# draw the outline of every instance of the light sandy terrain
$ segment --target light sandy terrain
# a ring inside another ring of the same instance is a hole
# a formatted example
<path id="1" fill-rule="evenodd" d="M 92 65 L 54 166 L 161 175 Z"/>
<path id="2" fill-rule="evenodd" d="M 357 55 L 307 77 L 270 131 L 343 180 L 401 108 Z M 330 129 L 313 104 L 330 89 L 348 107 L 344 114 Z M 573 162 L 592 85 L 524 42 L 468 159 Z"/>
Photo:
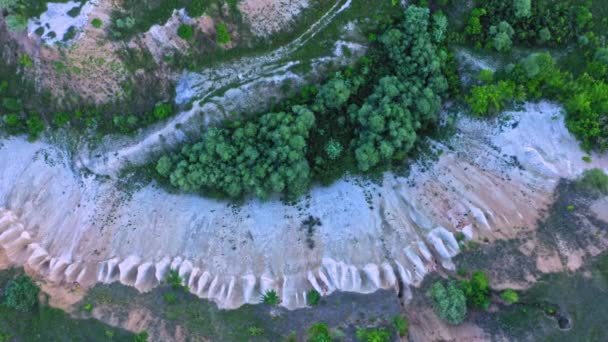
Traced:
<path id="1" fill-rule="evenodd" d="M 251 200 L 240 206 L 194 196 L 169 194 L 150 185 L 130 193 L 123 193 L 112 180 L 80 174 L 66 153 L 44 143 L 31 143 L 15 138 L 2 141 L 0 173 L 0 206 L 5 208 L 0 216 L 0 244 L 9 263 L 27 266 L 51 282 L 89 286 L 96 282 L 120 282 L 145 291 L 157 285 L 169 268 L 178 269 L 193 293 L 216 302 L 223 308 L 233 308 L 246 303 L 256 303 L 265 290 L 276 289 L 287 308 L 304 307 L 306 291 L 313 287 L 325 295 L 336 290 L 368 293 L 380 288 L 397 288 L 400 281 L 405 287 L 418 284 L 428 272 L 441 267 L 453 269 L 451 258 L 460 250 L 452 233 L 464 231 L 478 240 L 513 237 L 525 229 L 533 229 L 542 209 L 551 201 L 552 192 L 560 177 L 574 178 L 585 168 L 600 167 L 608 171 L 608 158 L 593 154 L 590 165 L 581 160 L 584 154 L 561 120 L 552 120 L 562 110 L 559 106 L 543 102 L 529 105 L 521 112 L 508 113 L 514 120 L 503 126 L 463 118 L 459 125 L 459 132 L 450 143 L 454 149 L 438 146 L 445 151 L 436 163 L 415 165 L 407 178 L 387 174 L 382 185 L 369 184 L 359 179 L 346 179 L 326 188 L 315 188 L 309 196 L 293 207 L 276 201 L 262 202 Z M 318 217 L 322 223 L 308 236 L 303 221 L 310 216 Z M 307 239 L 314 241 L 314 248 L 310 248 Z"/>

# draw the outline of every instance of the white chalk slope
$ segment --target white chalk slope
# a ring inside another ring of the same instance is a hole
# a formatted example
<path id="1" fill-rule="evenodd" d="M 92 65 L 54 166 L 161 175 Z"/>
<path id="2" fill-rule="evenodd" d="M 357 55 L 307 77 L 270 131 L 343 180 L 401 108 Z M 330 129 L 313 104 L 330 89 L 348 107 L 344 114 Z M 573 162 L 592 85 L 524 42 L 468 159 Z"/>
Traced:
<path id="1" fill-rule="evenodd" d="M 336 291 L 372 292 L 380 288 L 397 288 L 401 282 L 406 296 L 410 285 L 418 284 L 428 272 L 438 267 L 453 268 L 451 258 L 460 251 L 453 233 L 462 231 L 468 237 L 495 239 L 513 235 L 516 227 L 532 227 L 540 212 L 550 201 L 550 195 L 560 177 L 575 177 L 586 168 L 601 167 L 608 171 L 608 157 L 592 155 L 593 163 L 585 163 L 577 142 L 567 131 L 561 118 L 559 106 L 547 103 L 528 104 L 524 111 L 509 113 L 514 120 L 503 127 L 469 119 L 461 120 L 457 134 L 436 163 L 423 172 L 426 166 L 416 164 L 407 178 L 387 175 L 381 186 L 367 184 L 357 179 L 342 180 L 328 188 L 316 188 L 296 206 L 251 200 L 239 208 L 223 202 L 187 195 L 170 194 L 151 185 L 130 194 L 123 193 L 113 181 L 84 174 L 78 171 L 65 153 L 45 143 L 31 143 L 19 138 L 0 141 L 0 209 L 0 265 L 25 265 L 50 281 L 89 285 L 117 281 L 145 292 L 156 286 L 170 268 L 178 269 L 193 293 L 216 302 L 221 308 L 234 308 L 246 303 L 257 303 L 268 288 L 277 290 L 285 307 L 294 308 L 306 305 L 306 292 L 313 287 L 324 295 Z M 322 224 L 309 233 L 302 222 L 311 215 L 320 219 Z"/>

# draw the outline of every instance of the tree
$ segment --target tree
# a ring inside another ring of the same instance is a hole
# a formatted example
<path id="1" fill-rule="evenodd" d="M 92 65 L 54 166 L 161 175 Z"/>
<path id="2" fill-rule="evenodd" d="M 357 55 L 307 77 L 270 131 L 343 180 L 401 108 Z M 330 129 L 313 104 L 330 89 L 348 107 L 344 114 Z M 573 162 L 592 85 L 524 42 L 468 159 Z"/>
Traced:
<path id="1" fill-rule="evenodd" d="M 590 193 L 598 195 L 604 195 L 608 194 L 608 175 L 606 175 L 602 169 L 595 168 L 584 171 L 582 175 L 577 181 L 577 186 L 581 189 Z"/>
<path id="2" fill-rule="evenodd" d="M 327 143 L 325 147 L 325 151 L 327 155 L 330 160 L 335 160 L 339 158 L 342 152 L 342 145 L 338 142 L 336 140 L 330 139 L 328 143 Z"/>
<path id="3" fill-rule="evenodd" d="M 156 166 L 156 171 L 162 176 L 166 177 L 170 175 L 171 171 L 173 168 L 173 163 L 170 157 L 168 156 L 164 156 L 159 159 L 159 160 Z"/>
<path id="4" fill-rule="evenodd" d="M 307 292 L 307 304 L 311 306 L 314 306 L 320 303 L 321 297 L 320 293 L 314 289 L 311 289 L 311 290 Z"/>
<path id="5" fill-rule="evenodd" d="M 539 39 L 541 43 L 546 43 L 550 41 L 551 41 L 552 37 L 551 31 L 547 28 L 545 27 L 546 28 L 542 28 L 539 32 Z"/>
<path id="6" fill-rule="evenodd" d="M 262 297 L 262 301 L 264 304 L 271 305 L 277 305 L 280 303 L 280 299 L 276 291 L 274 290 L 269 290 L 264 293 Z"/>
<path id="7" fill-rule="evenodd" d="M 19 311 L 30 311 L 38 302 L 38 296 L 40 289 L 32 280 L 30 277 L 23 275 L 8 282 L 5 291 L 5 304 L 9 307 Z"/>
<path id="8" fill-rule="evenodd" d="M 436 311 L 440 318 L 453 325 L 459 325 L 465 318 L 467 313 L 466 298 L 462 290 L 457 287 L 453 282 L 449 282 L 447 288 L 439 281 L 430 286 L 432 287 L 427 291 L 426 296 L 431 299 Z"/>
<path id="9" fill-rule="evenodd" d="M 518 18 L 527 18 L 531 16 L 532 15 L 532 11 L 531 0 L 513 0 L 513 6 L 515 10 L 515 16 Z"/>
<path id="10" fill-rule="evenodd" d="M 186 41 L 191 40 L 194 35 L 194 30 L 193 26 L 189 25 L 180 25 L 177 31 L 177 35 L 181 38 Z"/>
<path id="11" fill-rule="evenodd" d="M 594 60 L 602 63 L 608 65 L 608 48 L 600 48 L 598 49 L 597 49 L 594 55 Z"/>
<path id="12" fill-rule="evenodd" d="M 27 28 L 27 20 L 24 16 L 15 14 L 10 14 L 12 15 L 8 15 L 5 19 L 8 29 L 13 32 L 21 32 L 26 30 Z"/>
<path id="13" fill-rule="evenodd" d="M 493 45 L 496 50 L 500 52 L 505 52 L 510 51 L 512 47 L 512 43 L 511 38 L 514 34 L 514 30 L 508 22 L 502 20 L 498 26 L 494 26 L 490 27 L 490 35 L 494 37 L 493 40 Z"/>

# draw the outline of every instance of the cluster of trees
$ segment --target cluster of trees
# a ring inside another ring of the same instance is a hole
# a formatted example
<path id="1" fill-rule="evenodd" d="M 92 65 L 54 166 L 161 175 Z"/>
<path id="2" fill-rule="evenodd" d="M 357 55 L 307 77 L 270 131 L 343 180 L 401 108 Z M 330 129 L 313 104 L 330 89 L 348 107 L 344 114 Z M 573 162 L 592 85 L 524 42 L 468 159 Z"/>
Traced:
<path id="1" fill-rule="evenodd" d="M 29 276 L 22 275 L 8 282 L 4 293 L 5 299 L 4 303 L 9 307 L 16 310 L 25 312 L 30 310 L 35 307 L 38 302 L 38 296 L 40 289 L 32 280 Z"/>
<path id="2" fill-rule="evenodd" d="M 384 30 L 367 55 L 356 65 L 335 74 L 322 85 L 302 88 L 298 94 L 278 105 L 277 110 L 246 121 L 211 129 L 204 134 L 200 142 L 183 148 L 180 153 L 164 156 L 157 163 L 156 170 L 174 186 L 185 191 L 217 191 L 230 197 L 239 197 L 246 194 L 267 198 L 274 193 L 285 193 L 291 197 L 303 194 L 313 179 L 327 184 L 347 171 L 366 172 L 386 169 L 394 161 L 402 161 L 412 148 L 420 131 L 429 127 L 436 121 L 441 102 L 449 87 L 444 73 L 448 55 L 443 48 L 448 20 L 440 13 L 432 15 L 429 9 L 412 5 L 407 8 L 399 22 Z"/>
<path id="3" fill-rule="evenodd" d="M 521 60 L 518 64 L 508 66 L 496 74 L 493 81 L 485 84 L 473 86 L 467 99 L 473 113 L 480 116 L 489 115 L 500 111 L 509 101 L 534 100 L 545 98 L 558 101 L 564 104 L 567 113 L 566 120 L 567 128 L 581 141 L 583 149 L 588 150 L 596 149 L 602 151 L 608 149 L 608 61 L 605 57 L 606 52 L 604 48 L 599 48 L 592 54 L 581 75 L 575 76 L 570 72 L 561 70 L 555 61 L 549 53 L 534 53 Z"/>
<path id="4" fill-rule="evenodd" d="M 441 14 L 435 14 L 432 18 L 428 9 L 411 6 L 406 10 L 404 22 L 398 27 L 391 29 L 381 36 L 380 41 L 388 53 L 389 60 L 395 73 L 380 79 L 374 90 L 362 106 L 348 108 L 350 117 L 356 127 L 357 137 L 354 142 L 355 152 L 359 170 L 366 171 L 380 163 L 387 163 L 394 159 L 402 160 L 413 146 L 416 139 L 416 132 L 434 120 L 441 106 L 441 95 L 447 91 L 448 85 L 441 68 L 447 58 L 447 53 L 437 47 L 444 39 L 447 26 L 446 18 Z"/>
<path id="5" fill-rule="evenodd" d="M 475 271 L 472 275 L 470 279 L 458 281 L 448 281 L 447 285 L 443 282 L 439 281 L 435 282 L 427 291 L 426 295 L 431 301 L 439 317 L 452 325 L 457 325 L 463 322 L 466 317 L 468 309 L 478 309 L 487 310 L 491 303 L 491 290 L 488 279 L 485 273 L 480 271 Z M 503 291 L 503 296 L 509 305 L 518 301 L 518 294 L 512 290 Z"/>
<path id="6" fill-rule="evenodd" d="M 232 197 L 238 197 L 244 193 L 252 193 L 261 198 L 268 198 L 271 194 L 285 192 L 290 195 L 299 196 L 307 190 L 310 177 L 310 170 L 305 155 L 306 141 L 309 131 L 314 125 L 315 115 L 305 107 L 294 106 L 290 112 L 269 113 L 245 123 L 235 122 L 223 128 L 211 128 L 205 133 L 201 142 L 193 145 L 185 146 L 179 154 L 161 157 L 157 165 L 157 170 L 161 175 L 170 177 L 171 184 L 185 191 L 194 191 L 207 188 L 219 190 Z"/>
<path id="7" fill-rule="evenodd" d="M 485 0 L 476 2 L 476 7 L 470 12 L 465 31 L 465 39 L 479 47 L 494 48 L 501 52 L 509 51 L 514 42 L 531 46 L 539 45 L 554 46 L 561 46 L 580 39 L 587 39 L 594 34 L 589 31 L 592 27 L 591 1 L 583 3 L 579 1 L 525 0 Z"/>

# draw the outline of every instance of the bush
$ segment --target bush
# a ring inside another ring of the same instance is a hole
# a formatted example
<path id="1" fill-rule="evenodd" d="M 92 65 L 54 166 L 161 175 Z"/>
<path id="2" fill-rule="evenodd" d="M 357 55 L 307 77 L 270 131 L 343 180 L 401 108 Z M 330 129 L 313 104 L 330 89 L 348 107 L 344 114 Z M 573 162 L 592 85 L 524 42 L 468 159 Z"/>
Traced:
<path id="1" fill-rule="evenodd" d="M 466 282 L 462 282 L 460 286 L 467 299 L 469 306 L 482 309 L 487 309 L 490 305 L 490 290 L 489 281 L 487 277 L 484 272 L 480 271 L 475 271 L 471 277 L 470 281 Z"/>
<path id="2" fill-rule="evenodd" d="M 307 292 L 307 301 L 308 305 L 313 306 L 314 306 L 320 303 L 321 297 L 320 293 L 314 289 L 311 289 L 311 290 Z"/>
<path id="3" fill-rule="evenodd" d="M 440 282 L 435 282 L 427 292 L 426 296 L 432 300 L 434 308 L 440 318 L 453 325 L 458 325 L 465 319 L 467 312 L 466 298 L 462 290 L 456 286 L 453 282 L 449 282 L 447 288 Z"/>
<path id="4" fill-rule="evenodd" d="M 274 290 L 269 290 L 264 293 L 262 297 L 262 301 L 264 304 L 271 305 L 277 305 L 280 303 L 280 299 L 276 291 Z"/>
<path id="5" fill-rule="evenodd" d="M 148 340 L 149 334 L 145 331 L 138 333 L 134 338 L 134 342 L 147 342 Z"/>
<path id="6" fill-rule="evenodd" d="M 608 194 L 608 176 L 603 170 L 596 168 L 590 169 L 584 171 L 581 177 L 580 176 L 576 183 L 579 188 L 590 193 L 598 195 L 604 195 Z"/>
<path id="7" fill-rule="evenodd" d="M 393 325 L 393 326 L 398 333 L 400 337 L 407 337 L 409 333 L 409 324 L 406 318 L 402 316 L 395 316 L 392 321 Z"/>
<path id="8" fill-rule="evenodd" d="M 180 276 L 178 270 L 170 269 L 166 276 L 165 277 L 165 283 L 166 283 L 172 288 L 176 290 L 178 290 L 182 289 L 186 290 L 187 288 L 184 283 L 184 279 Z"/>
<path id="9" fill-rule="evenodd" d="M 40 289 L 32 280 L 30 277 L 23 275 L 8 282 L 5 291 L 5 302 L 7 306 L 16 310 L 25 312 L 31 310 L 38 302 L 38 296 Z"/>
<path id="10" fill-rule="evenodd" d="M 103 22 L 102 20 L 98 18 L 94 18 L 91 22 L 91 23 L 93 27 L 98 29 L 102 27 L 103 26 Z"/>
<path id="11" fill-rule="evenodd" d="M 225 24 L 223 23 L 218 23 L 216 26 L 216 42 L 221 45 L 229 44 L 231 40 L 230 35 Z"/>
<path id="12" fill-rule="evenodd" d="M 171 116 L 173 113 L 173 109 L 171 104 L 167 103 L 162 103 L 156 105 L 153 112 L 154 117 L 158 120 L 162 120 L 167 118 Z"/>
<path id="13" fill-rule="evenodd" d="M 181 38 L 188 41 L 192 39 L 194 35 L 194 30 L 193 26 L 189 25 L 181 25 L 178 29 L 177 31 L 177 35 Z"/>
<path id="14" fill-rule="evenodd" d="M 519 295 L 515 291 L 511 289 L 506 289 L 508 290 L 503 291 L 501 295 L 501 298 L 506 302 L 509 304 L 513 304 L 518 302 L 519 300 Z"/>
<path id="15" fill-rule="evenodd" d="M 45 130 L 45 126 L 43 122 L 37 115 L 33 115 L 26 121 L 26 125 L 27 127 L 30 140 L 37 140 L 42 132 Z"/>
<path id="16" fill-rule="evenodd" d="M 331 342 L 332 340 L 328 326 L 324 323 L 317 323 L 309 328 L 307 342 Z"/>
<path id="17" fill-rule="evenodd" d="M 168 293 L 163 294 L 163 299 L 166 304 L 171 305 L 172 305 L 178 302 L 177 295 L 175 294 L 170 292 L 166 292 Z"/>

